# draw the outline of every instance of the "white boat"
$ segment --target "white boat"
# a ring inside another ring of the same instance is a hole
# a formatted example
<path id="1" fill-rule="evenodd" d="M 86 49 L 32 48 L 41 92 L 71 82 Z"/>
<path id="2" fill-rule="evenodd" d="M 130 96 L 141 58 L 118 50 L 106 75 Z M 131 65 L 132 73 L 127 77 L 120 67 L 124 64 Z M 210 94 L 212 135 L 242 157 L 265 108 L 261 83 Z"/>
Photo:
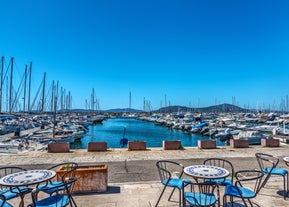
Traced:
<path id="1" fill-rule="evenodd" d="M 243 140 L 248 140 L 250 146 L 251 145 L 260 145 L 261 143 L 261 139 L 268 139 L 272 138 L 272 137 L 263 133 L 259 131 L 243 131 L 238 134 L 238 139 Z"/>
<path id="2" fill-rule="evenodd" d="M 266 125 L 261 125 L 253 127 L 252 129 L 262 132 L 268 132 L 272 133 L 274 129 L 275 130 L 277 130 L 275 129 L 279 127 L 280 126 L 272 125 L 264 124 Z"/>
<path id="3" fill-rule="evenodd" d="M 40 143 L 59 142 L 67 142 L 72 143 L 74 142 L 76 138 L 74 134 L 73 135 L 74 131 L 70 130 L 67 130 L 55 129 L 54 135 L 53 133 L 53 129 L 47 129 L 49 130 L 45 130 L 39 131 L 30 135 L 29 134 L 29 139 Z"/>
<path id="4" fill-rule="evenodd" d="M 61 129 L 67 133 L 68 134 L 72 134 L 77 138 L 82 138 L 87 132 L 89 130 L 82 125 L 72 124 L 63 124 L 62 126 L 61 124 Z"/>
<path id="5" fill-rule="evenodd" d="M 0 142 L 0 149 L 17 149 L 19 145 L 19 144 L 23 143 L 17 140 L 9 140 L 11 141 Z"/>
<path id="6" fill-rule="evenodd" d="M 276 134 L 279 135 L 285 136 L 289 136 L 289 129 L 286 127 L 280 127 L 276 129 Z"/>
<path id="7" fill-rule="evenodd" d="M 200 132 L 200 131 L 202 128 L 207 126 L 207 123 L 205 122 L 201 122 L 197 124 L 192 126 L 191 131 L 192 133 L 196 133 Z"/>
<path id="8" fill-rule="evenodd" d="M 0 153 L 9 154 L 15 154 L 22 153 L 30 151 L 39 150 L 44 147 L 44 146 L 38 143 L 30 142 L 26 139 L 27 140 L 15 139 L 17 140 L 12 140 L 4 142 L 0 142 Z"/>

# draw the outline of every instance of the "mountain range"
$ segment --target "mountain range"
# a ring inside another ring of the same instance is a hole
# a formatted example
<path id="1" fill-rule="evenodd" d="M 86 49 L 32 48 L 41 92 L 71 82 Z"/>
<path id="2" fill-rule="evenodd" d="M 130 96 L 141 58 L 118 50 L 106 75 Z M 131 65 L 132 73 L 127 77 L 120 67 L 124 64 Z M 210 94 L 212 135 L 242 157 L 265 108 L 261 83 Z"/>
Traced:
<path id="1" fill-rule="evenodd" d="M 202 113 L 207 112 L 205 113 L 214 112 L 218 113 L 223 112 L 246 112 L 247 110 L 238 106 L 236 106 L 231 104 L 223 103 L 225 104 L 221 104 L 207 107 L 195 108 L 188 107 L 184 106 L 170 106 L 159 108 L 161 109 L 150 111 L 153 113 L 157 112 L 160 113 L 166 113 L 185 112 L 198 112 Z M 97 112 L 104 113 L 139 113 L 144 112 L 143 110 L 139 110 L 131 108 L 115 108 L 117 109 L 102 110 Z M 91 112 L 91 110 L 78 109 L 74 109 L 70 111 L 73 112 Z"/>

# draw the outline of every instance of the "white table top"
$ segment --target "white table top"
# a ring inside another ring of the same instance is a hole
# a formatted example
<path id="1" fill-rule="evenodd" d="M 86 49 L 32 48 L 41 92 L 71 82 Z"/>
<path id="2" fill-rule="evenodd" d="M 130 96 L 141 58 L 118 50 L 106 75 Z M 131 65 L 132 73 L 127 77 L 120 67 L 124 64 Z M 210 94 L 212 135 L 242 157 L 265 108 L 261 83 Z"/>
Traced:
<path id="1" fill-rule="evenodd" d="M 215 166 L 205 165 L 192 165 L 194 166 L 189 166 L 184 169 L 185 174 L 192 176 L 196 178 L 215 179 L 220 178 L 224 178 L 228 176 L 229 175 L 229 171 L 223 168 Z"/>
<path id="2" fill-rule="evenodd" d="M 9 186 L 17 186 L 28 185 L 37 184 L 48 180 L 52 178 L 56 175 L 56 172 L 51 170 L 30 170 L 28 171 L 23 171 L 11 174 L 1 178 L 0 181 L 0 185 Z"/>

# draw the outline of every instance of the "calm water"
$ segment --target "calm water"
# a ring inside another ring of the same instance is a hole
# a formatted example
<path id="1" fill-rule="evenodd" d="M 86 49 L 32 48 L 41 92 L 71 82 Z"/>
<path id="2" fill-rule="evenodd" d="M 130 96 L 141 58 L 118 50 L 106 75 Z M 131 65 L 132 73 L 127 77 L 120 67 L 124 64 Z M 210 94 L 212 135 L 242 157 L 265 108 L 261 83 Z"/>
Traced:
<path id="1" fill-rule="evenodd" d="M 181 140 L 183 146 L 197 146 L 197 140 L 202 139 L 209 139 L 208 137 L 204 137 L 197 135 L 193 134 L 185 133 L 179 130 L 171 130 L 165 127 L 161 126 L 157 126 L 153 123 L 139 120 L 123 118 L 118 118 L 114 119 L 107 119 L 101 124 L 90 126 L 87 135 L 80 140 L 71 145 L 71 148 L 78 149 L 86 149 L 88 142 L 99 141 L 106 141 L 109 148 L 120 148 L 120 139 L 123 138 L 124 128 L 126 128 L 125 137 L 130 141 L 136 140 L 145 141 L 148 148 L 155 147 L 162 147 L 162 140 Z M 221 142 L 217 142 L 218 147 L 219 146 L 224 144 Z"/>

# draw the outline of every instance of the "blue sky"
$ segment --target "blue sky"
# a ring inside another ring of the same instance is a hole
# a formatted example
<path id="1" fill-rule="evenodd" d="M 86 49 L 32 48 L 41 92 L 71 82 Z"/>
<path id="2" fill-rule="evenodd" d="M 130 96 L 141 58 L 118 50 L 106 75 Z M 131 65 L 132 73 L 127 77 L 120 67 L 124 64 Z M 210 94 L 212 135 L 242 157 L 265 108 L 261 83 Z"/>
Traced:
<path id="1" fill-rule="evenodd" d="M 0 17 L 0 55 L 5 57 L 5 66 L 13 56 L 16 64 L 14 83 L 16 87 L 24 71 L 25 64 L 33 63 L 32 78 L 33 90 L 35 94 L 46 71 L 47 88 L 52 84 L 52 80 L 59 81 L 59 85 L 71 93 L 73 101 L 72 108 L 85 108 L 85 100 L 89 100 L 93 87 L 101 109 L 124 108 L 129 106 L 129 93 L 131 92 L 131 108 L 142 109 L 144 100 L 150 103 L 152 110 L 165 106 L 165 96 L 167 105 L 179 105 L 195 107 L 202 107 L 222 103 L 232 103 L 233 96 L 239 106 L 279 108 L 281 102 L 289 93 L 289 0 L 177 0 L 81 0 L 45 0 L 7 1 L 1 0 Z"/>

